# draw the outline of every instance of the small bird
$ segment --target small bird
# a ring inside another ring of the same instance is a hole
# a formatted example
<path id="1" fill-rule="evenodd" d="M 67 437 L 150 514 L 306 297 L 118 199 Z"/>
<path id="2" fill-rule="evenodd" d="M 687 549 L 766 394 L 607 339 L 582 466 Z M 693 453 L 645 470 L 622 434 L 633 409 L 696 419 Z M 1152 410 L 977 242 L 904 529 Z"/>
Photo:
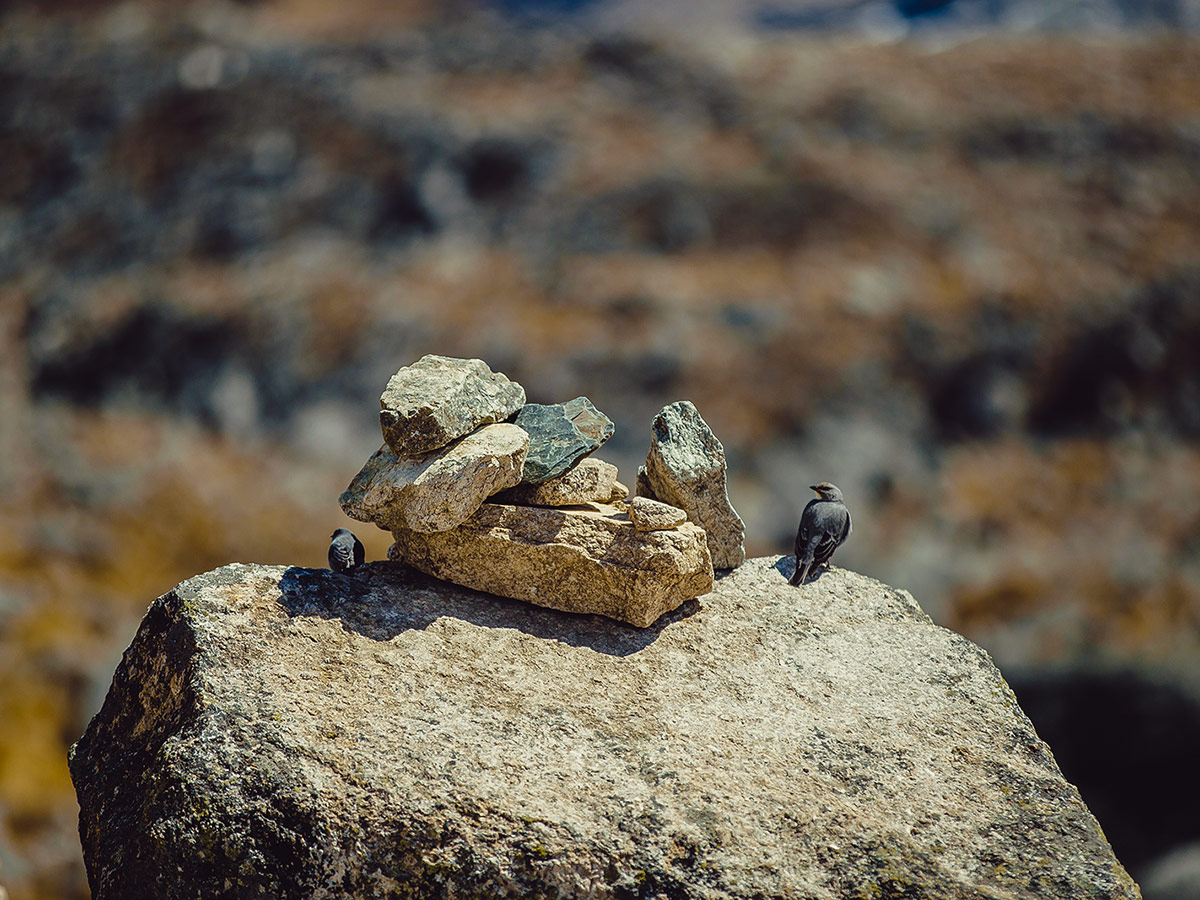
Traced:
<path id="1" fill-rule="evenodd" d="M 803 512 L 795 543 L 796 563 L 795 571 L 788 582 L 793 585 L 802 585 L 813 568 L 826 564 L 836 550 L 850 534 L 852 529 L 851 518 L 839 488 L 827 481 L 810 486 L 819 496 L 808 503 Z"/>
<path id="2" fill-rule="evenodd" d="M 365 556 L 364 546 L 358 538 L 350 531 L 344 528 L 338 528 L 332 533 L 328 553 L 328 559 L 329 567 L 332 571 L 340 573 L 348 573 L 363 564 Z"/>

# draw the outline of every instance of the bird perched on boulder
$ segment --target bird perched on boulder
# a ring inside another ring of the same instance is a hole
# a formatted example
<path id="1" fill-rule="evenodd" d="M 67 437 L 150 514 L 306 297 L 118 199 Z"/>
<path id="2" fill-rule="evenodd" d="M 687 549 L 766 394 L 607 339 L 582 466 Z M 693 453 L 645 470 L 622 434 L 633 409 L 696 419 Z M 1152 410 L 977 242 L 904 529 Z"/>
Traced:
<path id="1" fill-rule="evenodd" d="M 802 585 L 813 568 L 826 564 L 836 550 L 850 534 L 852 529 L 851 518 L 839 488 L 827 481 L 810 486 L 819 496 L 807 504 L 802 514 L 795 545 L 796 563 L 795 571 L 788 582 L 793 585 Z"/>
<path id="2" fill-rule="evenodd" d="M 350 531 L 344 528 L 338 528 L 332 533 L 328 553 L 329 568 L 334 572 L 347 573 L 362 565 L 365 557 L 364 547 L 360 540 Z"/>

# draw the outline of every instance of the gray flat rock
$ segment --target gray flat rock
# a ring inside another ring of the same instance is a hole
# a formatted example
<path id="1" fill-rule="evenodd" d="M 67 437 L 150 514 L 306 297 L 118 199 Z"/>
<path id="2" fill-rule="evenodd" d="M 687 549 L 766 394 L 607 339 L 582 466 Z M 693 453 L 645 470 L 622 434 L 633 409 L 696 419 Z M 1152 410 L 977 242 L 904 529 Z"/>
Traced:
<path id="1" fill-rule="evenodd" d="M 614 429 L 612 421 L 594 407 L 586 397 L 579 397 L 562 404 L 526 404 L 518 414 L 514 422 L 530 434 L 530 448 L 526 460 L 523 481 L 530 484 L 539 484 L 563 474 L 581 458 L 596 450 L 612 436 Z"/>

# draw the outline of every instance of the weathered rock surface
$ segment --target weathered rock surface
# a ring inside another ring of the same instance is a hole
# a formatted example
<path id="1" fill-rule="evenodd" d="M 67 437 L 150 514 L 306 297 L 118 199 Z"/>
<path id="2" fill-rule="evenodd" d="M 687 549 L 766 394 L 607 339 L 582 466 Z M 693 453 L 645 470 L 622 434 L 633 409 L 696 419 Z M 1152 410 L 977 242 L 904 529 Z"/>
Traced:
<path id="1" fill-rule="evenodd" d="M 644 469 L 638 472 L 638 493 L 682 509 L 687 513 L 688 519 L 704 528 L 707 534 L 714 567 L 719 569 L 737 567 L 745 559 L 743 523 L 729 501 L 726 482 L 726 460 L 722 444 L 690 401 L 678 401 L 663 408 L 653 422 L 651 445 Z"/>
<path id="2" fill-rule="evenodd" d="M 820 898 L 1136 898 L 1138 892 L 986 654 L 963 638 L 933 625 L 907 594 L 838 568 L 823 574 L 802 593 L 785 584 L 791 560 L 752 560 L 717 582 L 713 592 L 645 631 L 490 597 L 386 563 L 368 564 L 356 578 L 320 570 L 234 565 L 188 580 L 153 604 L 118 668 L 105 704 L 70 755 L 80 804 L 80 831 L 94 898 L 303 897 Z"/>
<path id="3" fill-rule="evenodd" d="M 586 397 L 579 397 L 561 404 L 526 404 L 517 415 L 515 423 L 530 434 L 530 447 L 525 466 L 523 481 L 530 484 L 539 484 L 563 474 L 582 457 L 594 451 L 604 444 L 614 433 L 614 425 L 609 418 L 594 407 Z"/>
<path id="4" fill-rule="evenodd" d="M 457 584 L 564 611 L 604 615 L 639 627 L 650 626 L 665 613 L 713 588 L 713 571 L 703 530 L 691 525 L 673 531 L 646 533 L 634 530 L 623 509 L 600 504 L 564 509 L 518 506 L 489 502 L 458 528 L 430 535 L 397 528 L 388 557 Z"/>
<path id="5" fill-rule="evenodd" d="M 607 502 L 616 502 L 626 499 L 629 495 L 629 488 L 620 481 L 615 481 Z"/>
<path id="6" fill-rule="evenodd" d="M 339 498 L 339 503 L 348 516 L 360 521 L 371 522 L 384 530 L 403 528 L 423 532 L 444 531 L 455 527 L 470 517 L 490 495 L 520 482 L 523 463 L 528 446 L 528 434 L 515 425 L 502 423 L 484 426 L 445 448 L 417 458 L 397 458 L 386 445 L 374 453 Z"/>
<path id="7" fill-rule="evenodd" d="M 391 377 L 380 398 L 380 422 L 384 440 L 395 455 L 402 457 L 418 456 L 443 446 L 485 424 L 502 422 L 521 409 L 525 402 L 525 392 L 522 386 L 495 372 L 481 359 L 459 359 L 427 354 L 411 365 L 402 368 Z"/>
<path id="8" fill-rule="evenodd" d="M 561 475 L 539 484 L 523 484 L 500 493 L 495 498 L 497 502 L 550 507 L 610 501 L 615 491 L 617 467 L 605 461 L 589 457 L 581 460 Z"/>
<path id="9" fill-rule="evenodd" d="M 653 531 L 677 528 L 687 521 L 687 515 L 683 510 L 640 495 L 633 498 L 629 505 L 629 519 L 638 531 Z"/>

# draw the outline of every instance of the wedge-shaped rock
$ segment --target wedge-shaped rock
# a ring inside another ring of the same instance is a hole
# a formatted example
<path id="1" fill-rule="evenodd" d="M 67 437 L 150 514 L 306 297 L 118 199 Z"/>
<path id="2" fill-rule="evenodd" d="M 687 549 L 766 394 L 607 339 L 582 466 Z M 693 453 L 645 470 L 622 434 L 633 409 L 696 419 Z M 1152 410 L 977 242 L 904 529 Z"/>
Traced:
<path id="1" fill-rule="evenodd" d="M 653 531 L 677 528 L 687 521 L 687 514 L 682 510 L 664 503 L 642 496 L 633 497 L 629 505 L 629 519 L 638 531 Z"/>
<path id="2" fill-rule="evenodd" d="M 528 404 L 521 409 L 514 422 L 530 434 L 530 446 L 523 477 L 524 483 L 539 484 L 563 474 L 582 457 L 594 451 L 609 439 L 614 431 L 614 425 L 608 417 L 596 409 L 586 397 L 579 397 L 565 403 L 552 405 Z"/>
<path id="3" fill-rule="evenodd" d="M 613 497 L 618 469 L 615 465 L 595 458 L 585 458 L 561 475 L 540 484 L 523 484 L 502 492 L 495 497 L 496 502 L 548 507 L 553 507 L 582 504 L 593 502 L 607 502 Z"/>
<path id="4" fill-rule="evenodd" d="M 400 457 L 415 457 L 446 445 L 482 425 L 504 421 L 523 407 L 526 398 L 524 388 L 500 373 L 494 373 L 482 360 L 426 355 L 411 365 L 401 369 L 391 377 L 380 398 L 380 421 L 384 439 L 394 454 Z"/>
<path id="5" fill-rule="evenodd" d="M 485 503 L 471 518 L 456 529 L 433 534 L 397 529 L 389 557 L 442 579 L 495 594 L 569 612 L 600 614 L 641 627 L 650 626 L 664 613 L 712 589 L 713 572 L 703 529 L 687 524 L 673 531 L 638 532 L 618 507 L 596 504 L 586 508 L 560 509 Z"/>
<path id="6" fill-rule="evenodd" d="M 513 424 L 494 424 L 485 426 L 447 447 L 418 458 L 398 458 L 386 445 L 374 453 L 338 500 L 347 515 L 360 521 L 372 522 L 385 531 L 402 528 L 419 532 L 437 532 L 452 529 L 470 517 L 490 494 L 519 483 L 529 435 Z"/>
<path id="7" fill-rule="evenodd" d="M 714 568 L 735 568 L 745 560 L 744 524 L 729 502 L 726 483 L 726 460 L 722 444 L 690 401 L 678 401 L 663 408 L 655 419 L 652 428 L 652 440 L 645 467 L 645 478 L 639 469 L 638 493 L 685 510 L 689 520 L 705 528 Z"/>

